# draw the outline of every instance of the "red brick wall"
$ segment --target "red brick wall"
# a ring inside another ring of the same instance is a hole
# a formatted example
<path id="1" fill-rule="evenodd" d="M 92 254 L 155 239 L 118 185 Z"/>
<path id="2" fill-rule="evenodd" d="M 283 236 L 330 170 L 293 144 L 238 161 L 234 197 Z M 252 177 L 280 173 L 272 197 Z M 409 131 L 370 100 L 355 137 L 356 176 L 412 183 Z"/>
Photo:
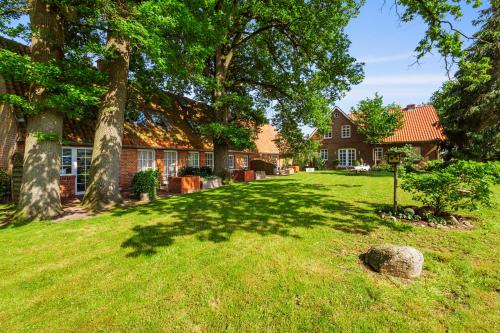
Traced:
<path id="1" fill-rule="evenodd" d="M 64 199 L 74 197 L 75 195 L 75 176 L 73 175 L 70 175 L 66 176 L 60 176 L 60 197 Z"/>
<path id="2" fill-rule="evenodd" d="M 137 149 L 133 148 L 123 148 L 122 150 L 120 162 L 120 172 L 119 183 L 122 190 L 126 190 L 130 188 L 132 184 L 132 180 L 134 176 L 137 172 Z"/>
<path id="3" fill-rule="evenodd" d="M 352 148 L 356 149 L 356 159 L 358 160 L 362 159 L 365 164 L 374 165 L 373 154 L 373 148 L 378 147 L 382 147 L 384 150 L 384 155 L 392 146 L 401 146 L 405 144 L 383 144 L 375 145 L 364 143 L 365 138 L 362 134 L 358 133 L 354 124 L 341 113 L 335 110 L 332 114 L 332 139 L 326 139 L 316 133 L 314 134 L 313 138 L 320 140 L 320 149 L 328 149 L 328 160 L 325 166 L 330 169 L 333 168 L 333 161 L 338 159 L 338 150 L 344 148 Z M 410 144 L 421 147 L 421 152 L 424 159 L 434 159 L 438 158 L 438 154 L 437 145 L 433 143 L 408 143 Z M 344 125 L 351 125 L 351 138 L 341 138 L 341 127 Z M 338 112 L 339 116 L 337 119 L 334 115 Z"/>

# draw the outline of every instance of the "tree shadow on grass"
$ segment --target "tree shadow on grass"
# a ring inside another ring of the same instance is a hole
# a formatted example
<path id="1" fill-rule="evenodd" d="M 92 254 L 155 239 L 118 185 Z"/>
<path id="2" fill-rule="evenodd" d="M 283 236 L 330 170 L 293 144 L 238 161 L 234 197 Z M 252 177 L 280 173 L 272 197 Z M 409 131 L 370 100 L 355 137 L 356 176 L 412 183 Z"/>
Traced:
<path id="1" fill-rule="evenodd" d="M 134 234 L 122 243 L 122 247 L 131 249 L 129 257 L 155 254 L 158 248 L 172 245 L 176 237 L 194 235 L 199 241 L 222 242 L 229 241 L 234 232 L 247 232 L 264 236 L 275 235 L 300 239 L 296 228 L 330 227 L 346 233 L 366 235 L 383 225 L 370 207 L 362 207 L 357 204 L 335 199 L 328 195 L 331 187 L 320 184 L 305 184 L 293 178 L 280 178 L 227 186 L 222 188 L 181 196 L 175 196 L 146 205 L 132 208 L 115 210 L 112 214 L 116 216 L 123 216 L 129 214 L 147 215 L 165 218 L 165 222 L 148 225 L 137 225 L 132 228 Z"/>

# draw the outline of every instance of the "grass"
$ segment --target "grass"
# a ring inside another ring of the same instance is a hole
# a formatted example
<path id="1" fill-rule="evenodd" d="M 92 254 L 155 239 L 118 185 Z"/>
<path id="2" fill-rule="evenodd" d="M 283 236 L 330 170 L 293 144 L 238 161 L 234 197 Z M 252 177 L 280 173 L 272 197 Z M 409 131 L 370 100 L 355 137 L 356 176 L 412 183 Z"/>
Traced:
<path id="1" fill-rule="evenodd" d="M 63 331 L 194 332 L 246 331 L 291 332 L 317 331 L 360 332 L 460 332 L 499 331 L 499 272 L 499 210 L 487 209 L 474 213 L 476 228 L 471 231 L 446 231 L 385 222 L 373 214 L 376 207 L 391 200 L 391 178 L 387 176 L 354 176 L 331 172 L 295 175 L 242 184 L 236 184 L 213 190 L 164 199 L 151 204 L 125 209 L 117 209 L 90 219 L 57 223 L 43 222 L 0 228 L 0 332 L 26 331 L 51 332 Z M 373 273 L 360 264 L 358 256 L 371 245 L 385 242 L 414 246 L 421 250 L 426 258 L 422 277 L 410 282 Z M 412 200 L 401 192 L 401 202 L 408 205 Z M 495 190 L 497 205 L 500 190 L 497 186 Z"/>

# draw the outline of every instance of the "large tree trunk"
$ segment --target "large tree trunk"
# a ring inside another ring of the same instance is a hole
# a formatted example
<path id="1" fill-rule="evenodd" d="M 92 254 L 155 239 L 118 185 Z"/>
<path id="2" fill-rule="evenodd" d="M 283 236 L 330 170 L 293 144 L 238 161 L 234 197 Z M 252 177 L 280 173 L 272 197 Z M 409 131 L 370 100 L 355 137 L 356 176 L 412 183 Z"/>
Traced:
<path id="1" fill-rule="evenodd" d="M 104 65 L 109 77 L 109 87 L 99 111 L 93 145 L 92 162 L 90 170 L 90 181 L 84 197 L 83 204 L 94 210 L 115 205 L 122 200 L 119 189 L 119 176 L 125 107 L 127 95 L 127 85 L 129 66 L 130 47 L 128 39 L 117 37 L 111 30 L 108 34 L 107 50 L 114 50 L 113 56 L 106 60 Z"/>
<path id="2" fill-rule="evenodd" d="M 63 115 L 56 110 L 48 109 L 27 118 L 27 129 L 28 133 L 25 143 L 23 177 L 18 207 L 18 217 L 31 220 L 36 219 L 46 219 L 54 217 L 62 213 L 59 189 L 60 177 L 60 162 L 61 148 L 60 139 L 62 135 Z M 56 8 L 42 0 L 31 0 L 30 22 L 33 30 L 32 39 L 31 60 L 44 63 L 61 60 L 63 56 L 64 36 L 64 26 L 63 21 Z M 42 100 L 47 93 L 43 87 L 31 87 L 30 98 L 35 102 Z"/>
<path id="3" fill-rule="evenodd" d="M 216 51 L 215 64 L 215 72 L 216 86 L 213 93 L 213 103 L 217 105 L 218 101 L 225 96 L 226 91 L 224 86 L 227 75 L 228 68 L 233 56 L 233 52 L 231 50 L 228 54 L 224 54 L 222 46 Z M 228 169 L 227 162 L 229 146 L 227 142 L 220 140 L 214 140 L 213 144 L 214 146 L 214 174 L 215 174 L 221 177 L 225 180 L 230 177 L 230 172 Z M 228 108 L 223 105 L 215 108 L 215 118 L 218 123 L 225 125 L 229 124 L 229 115 Z"/>

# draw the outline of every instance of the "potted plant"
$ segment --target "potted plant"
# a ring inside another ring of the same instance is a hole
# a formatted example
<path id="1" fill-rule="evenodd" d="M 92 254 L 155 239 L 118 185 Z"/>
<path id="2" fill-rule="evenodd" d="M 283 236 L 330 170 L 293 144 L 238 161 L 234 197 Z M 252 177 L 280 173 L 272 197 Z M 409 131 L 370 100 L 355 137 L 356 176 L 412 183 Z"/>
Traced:
<path id="1" fill-rule="evenodd" d="M 141 171 L 136 174 L 133 179 L 132 184 L 133 192 L 138 196 L 140 200 L 144 202 L 148 202 L 157 198 L 157 189 L 159 185 L 159 171 L 155 169 L 148 169 L 150 170 Z"/>

